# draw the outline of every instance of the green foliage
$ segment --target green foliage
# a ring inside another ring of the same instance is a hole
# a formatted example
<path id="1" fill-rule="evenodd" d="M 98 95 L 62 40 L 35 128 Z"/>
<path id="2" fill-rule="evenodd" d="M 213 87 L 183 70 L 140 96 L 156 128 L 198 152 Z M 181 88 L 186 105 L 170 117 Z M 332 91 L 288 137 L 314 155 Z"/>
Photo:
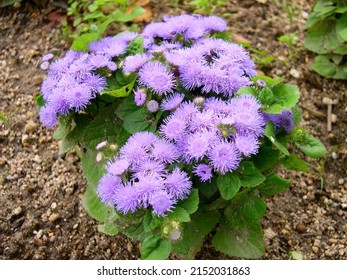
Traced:
<path id="1" fill-rule="evenodd" d="M 171 244 L 168 240 L 162 239 L 159 235 L 155 235 L 153 236 L 148 236 L 143 242 L 141 248 L 141 258 L 147 260 L 157 260 L 166 259 L 169 255 L 170 254 L 172 245 Z"/>
<path id="2" fill-rule="evenodd" d="M 264 254 L 265 250 L 262 238 L 262 230 L 260 221 L 265 213 L 266 207 L 265 203 L 252 189 L 248 189 L 236 195 L 224 212 L 226 221 L 220 225 L 215 236 L 213 238 L 212 243 L 215 248 L 225 254 L 232 256 L 247 258 L 258 258 Z"/>
<path id="3" fill-rule="evenodd" d="M 316 0 L 314 7 L 306 23 L 307 33 L 304 45 L 307 49 L 318 54 L 315 59 L 312 65 L 312 69 L 319 74 L 328 78 L 347 80 L 347 2 L 335 0 L 330 1 Z"/>
<path id="4" fill-rule="evenodd" d="M 229 200 L 233 198 L 238 192 L 241 186 L 240 180 L 238 176 L 236 174 L 232 173 L 226 173 L 228 174 L 218 176 L 217 182 L 217 186 L 219 190 L 221 195 L 225 200 Z"/>
<path id="5" fill-rule="evenodd" d="M 298 0 L 274 0 L 275 4 L 279 7 L 284 11 L 285 11 L 288 16 L 288 18 L 290 22 L 291 25 L 292 23 L 293 25 L 294 21 L 298 21 L 300 17 L 302 9 L 301 5 L 302 5 L 300 1 Z"/>
<path id="6" fill-rule="evenodd" d="M 266 176 L 266 179 L 263 184 L 261 184 L 258 188 L 258 189 L 262 195 L 263 194 L 267 196 L 272 196 L 281 192 L 288 188 L 290 185 L 290 181 L 282 178 L 272 173 L 271 173 Z"/>
<path id="7" fill-rule="evenodd" d="M 86 32 L 99 29 L 99 33 L 103 33 L 108 25 L 113 22 L 125 23 L 133 21 L 133 19 L 143 14 L 145 9 L 136 5 L 130 14 L 126 12 L 130 5 L 136 1 L 116 0 L 99 0 L 95 1 L 87 0 L 68 0 L 69 6 L 67 10 L 67 16 L 73 17 L 72 27 L 66 21 L 62 23 L 63 27 L 63 31 L 69 38 L 75 38 Z M 77 32 L 74 32 L 76 28 Z"/>
<path id="8" fill-rule="evenodd" d="M 11 5 L 16 3 L 20 3 L 22 1 L 20 0 L 0 0 L 0 8 Z"/>
<path id="9" fill-rule="evenodd" d="M 194 7 L 195 7 L 194 13 L 200 14 L 211 15 L 213 14 L 216 9 L 216 8 L 221 7 L 227 4 L 227 1 L 225 0 L 191 0 L 188 4 Z"/>

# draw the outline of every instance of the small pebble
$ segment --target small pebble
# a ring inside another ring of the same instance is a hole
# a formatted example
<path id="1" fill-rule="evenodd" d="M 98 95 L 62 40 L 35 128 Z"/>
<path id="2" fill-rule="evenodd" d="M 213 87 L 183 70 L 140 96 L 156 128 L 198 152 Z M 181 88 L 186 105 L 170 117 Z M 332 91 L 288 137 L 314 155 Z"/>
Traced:
<path id="1" fill-rule="evenodd" d="M 79 225 L 80 224 L 75 224 L 73 227 L 73 229 L 77 229 Z"/>
<path id="2" fill-rule="evenodd" d="M 43 234 L 43 230 L 41 229 L 37 232 L 36 236 L 39 240 L 41 238 Z"/>
<path id="3" fill-rule="evenodd" d="M 306 226 L 304 224 L 300 223 L 298 225 L 297 223 L 296 230 L 297 232 L 301 234 L 306 232 Z"/>
<path id="4" fill-rule="evenodd" d="M 338 156 L 336 152 L 332 152 L 332 154 L 331 155 L 334 160 L 335 160 L 339 157 Z"/>
<path id="5" fill-rule="evenodd" d="M 42 160 L 40 156 L 39 155 L 35 155 L 33 161 L 34 161 L 39 164 L 42 163 Z"/>
<path id="6" fill-rule="evenodd" d="M 332 123 L 336 123 L 337 121 L 337 115 L 335 114 L 331 114 L 331 119 Z"/>
<path id="7" fill-rule="evenodd" d="M 53 222 L 60 218 L 60 215 L 56 213 L 54 213 L 50 215 L 49 220 L 49 221 Z"/>
<path id="8" fill-rule="evenodd" d="M 338 180 L 338 184 L 341 185 L 345 184 L 344 183 L 344 178 L 343 180 L 342 178 Z"/>
<path id="9" fill-rule="evenodd" d="M 18 207 L 14 209 L 12 213 L 13 216 L 19 216 L 22 212 L 23 211 L 21 207 Z"/>
<path id="10" fill-rule="evenodd" d="M 52 210 L 56 209 L 57 205 L 56 201 L 55 203 L 54 201 L 51 205 L 51 209 L 54 209 Z"/>
<path id="11" fill-rule="evenodd" d="M 300 75 L 299 71 L 293 68 L 289 70 L 291 71 L 289 72 L 291 76 L 295 78 L 296 79 L 297 79 L 301 76 Z"/>
<path id="12" fill-rule="evenodd" d="M 314 247 L 313 245 L 312 250 L 314 253 L 318 253 L 319 248 L 315 246 Z"/>
<path id="13" fill-rule="evenodd" d="M 31 133 L 35 132 L 37 127 L 36 123 L 35 123 L 31 120 L 29 120 L 26 124 L 24 128 L 24 131 L 27 133 Z"/>

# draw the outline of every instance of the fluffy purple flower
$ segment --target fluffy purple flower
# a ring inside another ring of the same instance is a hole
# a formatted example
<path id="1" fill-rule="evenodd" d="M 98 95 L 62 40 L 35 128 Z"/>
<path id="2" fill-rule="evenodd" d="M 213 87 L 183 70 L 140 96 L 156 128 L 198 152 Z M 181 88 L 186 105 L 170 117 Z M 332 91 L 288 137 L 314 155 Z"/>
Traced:
<path id="1" fill-rule="evenodd" d="M 203 131 L 205 132 L 193 133 L 195 134 L 190 134 L 187 139 L 186 149 L 184 152 L 184 157 L 187 162 L 196 161 L 203 159 L 206 155 L 215 139 L 214 135 L 215 134 L 207 131 Z"/>
<path id="2" fill-rule="evenodd" d="M 134 176 L 138 182 L 135 185 L 138 190 L 141 206 L 145 208 L 149 206 L 151 197 L 164 189 L 164 180 L 162 176 L 161 175 L 163 174 L 153 173 L 135 173 Z"/>
<path id="3" fill-rule="evenodd" d="M 40 119 L 41 121 L 46 127 L 51 128 L 55 125 L 58 119 L 57 114 L 53 107 L 49 106 L 46 105 L 46 106 L 41 107 L 39 114 Z"/>
<path id="4" fill-rule="evenodd" d="M 69 90 L 64 93 L 66 93 L 65 97 L 71 109 L 75 109 L 75 111 L 78 111 L 85 108 L 87 104 L 91 103 L 90 102 L 90 99 L 92 99 L 92 94 L 91 89 L 83 85 L 77 84 L 74 87 Z"/>
<path id="5" fill-rule="evenodd" d="M 107 57 L 115 57 L 120 55 L 124 53 L 127 47 L 127 43 L 123 41 L 116 37 L 106 37 L 98 41 L 92 42 L 89 45 L 89 50 L 97 54 L 109 56 Z"/>
<path id="6" fill-rule="evenodd" d="M 111 71 L 115 71 L 117 68 L 117 67 L 116 63 L 112 62 L 109 57 L 103 55 L 93 54 L 88 57 L 88 63 L 95 69 L 97 69 L 105 67 L 109 68 Z"/>
<path id="7" fill-rule="evenodd" d="M 234 144 L 226 142 L 221 142 L 212 147 L 212 148 L 209 152 L 208 156 L 212 165 L 213 165 L 214 169 L 222 174 L 235 170 L 238 166 L 241 159 L 240 155 Z"/>
<path id="8" fill-rule="evenodd" d="M 118 158 L 115 157 L 113 161 L 109 161 L 106 167 L 107 172 L 112 175 L 117 176 L 119 176 L 123 174 L 129 169 L 130 165 L 129 161 L 127 159 L 121 158 L 122 159 Z"/>
<path id="9" fill-rule="evenodd" d="M 166 93 L 171 92 L 174 86 L 174 78 L 172 73 L 168 69 L 165 65 L 159 62 L 148 62 L 140 69 L 139 74 L 139 84 L 150 87 L 154 92 L 160 95 Z"/>
<path id="10" fill-rule="evenodd" d="M 107 85 L 106 80 L 103 76 L 97 75 L 88 75 L 83 81 L 84 85 L 85 85 L 90 89 L 92 93 L 96 93 L 100 92 L 105 89 L 106 85 Z"/>
<path id="11" fill-rule="evenodd" d="M 177 160 L 180 156 L 180 153 L 175 145 L 163 139 L 159 139 L 153 144 L 153 148 L 151 150 L 151 157 L 157 161 L 167 164 L 170 164 Z"/>
<path id="12" fill-rule="evenodd" d="M 222 18 L 215 16 L 211 16 L 207 17 L 203 17 L 201 20 L 202 24 L 206 31 L 210 31 L 219 32 L 225 31 L 227 28 L 227 23 Z"/>
<path id="13" fill-rule="evenodd" d="M 185 130 L 187 125 L 186 121 L 185 121 L 180 118 L 174 116 L 170 116 L 165 119 L 164 118 L 164 123 L 160 128 L 160 132 L 166 139 L 171 140 L 178 140 L 183 134 Z"/>
<path id="14" fill-rule="evenodd" d="M 124 73 L 135 72 L 141 68 L 144 64 L 152 58 L 152 55 L 146 54 L 146 53 L 144 54 L 137 54 L 130 56 L 126 57 L 124 62 L 123 71 Z"/>
<path id="15" fill-rule="evenodd" d="M 197 176 L 198 176 L 201 182 L 205 182 L 211 180 L 212 176 L 212 171 L 210 167 L 208 165 L 204 164 L 200 164 L 196 166 L 195 166 L 193 170 L 193 173 Z"/>
<path id="16" fill-rule="evenodd" d="M 52 94 L 54 88 L 56 87 L 58 80 L 57 80 L 54 78 L 49 76 L 42 82 L 41 87 L 41 92 L 45 100 L 46 99 Z"/>
<path id="17" fill-rule="evenodd" d="M 237 134 L 235 137 L 235 145 L 236 147 L 240 152 L 241 153 L 247 157 L 253 154 L 257 154 L 259 147 L 259 141 L 255 137 L 251 135 L 247 135 Z"/>
<path id="18" fill-rule="evenodd" d="M 184 98 L 184 94 L 178 93 L 174 93 L 162 101 L 161 105 L 161 109 L 164 110 L 174 110 L 180 105 Z"/>
<path id="19" fill-rule="evenodd" d="M 157 112 L 159 108 L 159 106 L 158 102 L 154 100 L 150 100 L 149 102 L 148 100 L 147 107 L 148 111 L 152 112 L 153 113 Z"/>
<path id="20" fill-rule="evenodd" d="M 169 194 L 164 191 L 160 191 L 156 193 L 150 198 L 149 203 L 153 208 L 153 212 L 159 216 L 166 216 L 166 214 L 164 213 L 171 211 L 171 210 L 176 202 Z"/>
<path id="21" fill-rule="evenodd" d="M 176 167 L 172 172 L 166 176 L 165 185 L 165 187 L 167 191 L 170 196 L 177 200 L 184 199 L 189 195 L 192 186 L 192 182 L 191 182 L 187 173 L 183 171 Z"/>
<path id="22" fill-rule="evenodd" d="M 137 106 L 141 106 L 145 104 L 147 96 L 145 92 L 143 90 L 139 89 L 135 90 L 137 91 L 134 91 L 134 99 L 135 103 Z"/>
<path id="23" fill-rule="evenodd" d="M 244 94 L 232 99 L 231 104 L 232 108 L 231 111 L 238 110 L 238 111 L 242 111 L 246 110 L 249 111 L 256 112 L 260 109 L 262 105 L 261 104 L 256 97 L 253 96 L 248 94 Z"/>
<path id="24" fill-rule="evenodd" d="M 148 158 L 147 151 L 145 147 L 144 147 L 139 143 L 128 141 L 125 145 L 120 148 L 120 157 L 123 158 L 127 159 L 131 164 L 135 164 L 139 163 Z"/>
<path id="25" fill-rule="evenodd" d="M 137 177 L 140 175 L 141 175 L 144 177 L 149 174 L 154 174 L 163 175 L 165 172 L 165 168 L 166 168 L 165 164 L 162 163 L 154 160 L 148 159 L 149 160 L 145 160 L 137 164 L 134 164 L 131 171 L 135 173 L 134 176 Z"/>
<path id="26" fill-rule="evenodd" d="M 133 135 L 129 138 L 127 143 L 131 144 L 129 145 L 135 144 L 133 145 L 139 146 L 147 150 L 152 147 L 153 143 L 157 141 L 158 139 L 158 138 L 154 133 L 145 131 L 141 131 L 143 132 L 138 132 Z"/>
<path id="27" fill-rule="evenodd" d="M 129 212 L 133 213 L 134 212 L 141 206 L 141 201 L 139 196 L 139 192 L 138 188 L 135 187 L 130 184 L 129 184 L 124 187 L 119 189 L 118 189 L 116 194 L 114 198 L 114 203 L 116 207 L 116 209 L 124 214 L 126 214 Z"/>
<path id="28" fill-rule="evenodd" d="M 123 186 L 120 178 L 116 176 L 113 176 L 109 174 L 105 174 L 100 180 L 99 184 L 98 185 L 97 193 L 103 203 L 107 205 L 113 205 L 114 202 L 116 197 L 117 190 Z"/>
<path id="29" fill-rule="evenodd" d="M 49 106 L 53 108 L 59 116 L 60 115 L 66 115 L 68 112 L 70 108 L 70 104 L 67 100 L 65 94 L 66 96 L 66 90 L 64 90 L 60 88 L 61 89 L 56 89 L 53 94 L 48 97 L 47 102 L 47 106 Z"/>

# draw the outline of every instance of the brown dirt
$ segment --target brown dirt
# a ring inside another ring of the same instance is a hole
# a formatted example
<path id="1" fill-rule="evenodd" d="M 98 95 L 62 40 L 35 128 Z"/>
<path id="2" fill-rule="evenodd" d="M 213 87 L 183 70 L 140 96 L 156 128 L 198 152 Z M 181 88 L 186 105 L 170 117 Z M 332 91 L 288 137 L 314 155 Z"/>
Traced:
<path id="1" fill-rule="evenodd" d="M 57 8 L 50 7 L 42 9 L 25 4 L 19 8 L 9 7 L 0 10 L 0 70 L 1 96 L 0 111 L 8 117 L 8 124 L 0 120 L 0 259 L 139 259 L 138 244 L 121 235 L 111 237 L 98 232 L 97 223 L 88 216 L 81 205 L 81 200 L 86 184 L 77 155 L 69 152 L 64 158 L 58 157 L 58 143 L 52 139 L 52 131 L 43 128 L 38 119 L 34 98 L 39 92 L 39 86 L 45 75 L 37 66 L 41 56 L 54 48 L 67 49 L 68 45 L 62 41 L 58 23 L 48 19 L 48 15 Z M 291 25 L 287 15 L 270 0 L 264 4 L 247 0 L 243 1 L 229 1 L 227 7 L 219 9 L 217 16 L 227 12 L 236 14 L 226 18 L 232 31 L 248 39 L 259 49 L 264 49 L 275 58 L 274 62 L 260 70 L 270 76 L 282 76 L 288 82 L 298 85 L 302 93 L 300 104 L 303 114 L 303 126 L 324 143 L 330 152 L 325 161 L 322 186 L 319 175 L 299 172 L 282 172 L 293 181 L 289 190 L 267 200 L 268 209 L 262 225 L 265 235 L 266 253 L 263 259 L 289 259 L 292 251 L 302 252 L 304 259 L 347 259 L 346 225 L 347 209 L 347 179 L 346 172 L 347 160 L 346 137 L 347 87 L 346 82 L 324 79 L 311 71 L 309 67 L 313 55 L 302 49 L 304 17 L 310 10 L 310 4 L 303 1 L 302 12 Z M 164 13 L 177 14 L 191 8 L 185 6 L 171 7 L 164 6 L 168 1 L 151 1 L 154 19 L 159 20 Z M 333 113 L 338 117 L 331 132 L 327 132 L 326 119 L 326 106 L 321 102 L 324 96 L 338 101 L 333 107 Z M 294 54 L 286 45 L 277 41 L 277 37 L 298 30 L 300 40 Z M 224 259 L 228 258 L 206 245 L 198 255 L 198 259 Z M 316 168 L 323 164 L 322 160 L 309 160 Z"/>

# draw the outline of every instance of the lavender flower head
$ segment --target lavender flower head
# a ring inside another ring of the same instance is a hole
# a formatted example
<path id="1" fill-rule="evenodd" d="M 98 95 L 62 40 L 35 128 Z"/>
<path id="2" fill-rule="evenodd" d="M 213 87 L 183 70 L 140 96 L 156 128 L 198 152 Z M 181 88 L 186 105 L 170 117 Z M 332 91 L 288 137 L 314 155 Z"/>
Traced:
<path id="1" fill-rule="evenodd" d="M 160 216 L 166 216 L 167 212 L 171 211 L 174 206 L 179 200 L 184 199 L 189 195 L 192 187 L 192 183 L 187 173 L 179 168 L 175 168 L 170 172 L 167 166 L 180 157 L 179 150 L 171 143 L 166 140 L 158 138 L 155 134 L 148 132 L 139 132 L 130 137 L 123 147 L 120 148 L 118 156 L 108 162 L 106 166 L 106 172 L 99 184 L 98 190 L 98 194 L 103 202 L 107 204 L 112 204 L 116 209 L 124 214 L 130 212 L 132 213 L 141 208 L 151 208 L 154 213 Z"/>

